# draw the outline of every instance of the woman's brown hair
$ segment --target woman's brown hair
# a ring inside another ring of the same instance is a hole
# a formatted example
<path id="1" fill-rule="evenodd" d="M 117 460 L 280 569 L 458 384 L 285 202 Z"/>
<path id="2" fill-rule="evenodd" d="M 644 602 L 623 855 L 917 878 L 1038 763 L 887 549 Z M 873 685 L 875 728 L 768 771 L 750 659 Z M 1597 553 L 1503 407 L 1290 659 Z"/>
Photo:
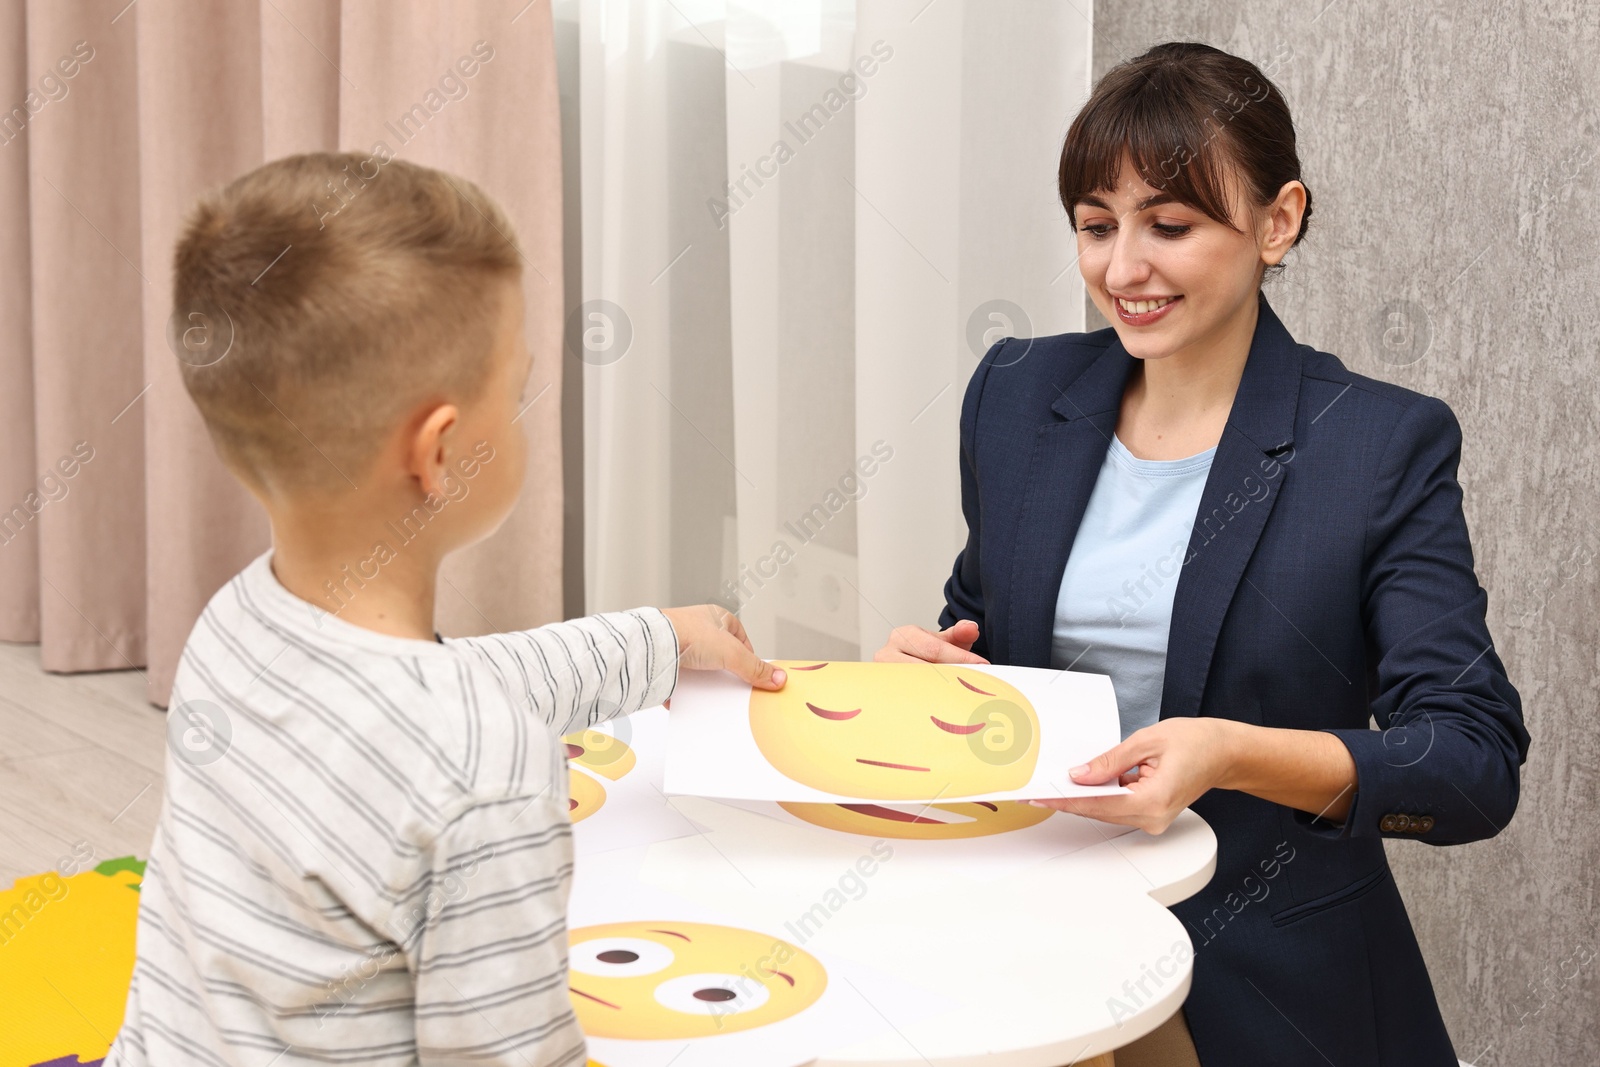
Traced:
<path id="1" fill-rule="evenodd" d="M 1245 183 L 1247 196 L 1259 207 L 1271 203 L 1286 182 L 1302 179 L 1292 118 L 1282 94 L 1254 63 L 1199 42 L 1162 43 L 1112 69 L 1102 78 L 1072 124 L 1063 144 L 1058 175 L 1059 196 L 1075 230 L 1074 206 L 1093 193 L 1115 189 L 1125 155 L 1146 183 L 1237 231 L 1231 218 L 1227 179 L 1231 166 Z M 1312 212 L 1310 188 L 1295 245 L 1306 236 Z"/>

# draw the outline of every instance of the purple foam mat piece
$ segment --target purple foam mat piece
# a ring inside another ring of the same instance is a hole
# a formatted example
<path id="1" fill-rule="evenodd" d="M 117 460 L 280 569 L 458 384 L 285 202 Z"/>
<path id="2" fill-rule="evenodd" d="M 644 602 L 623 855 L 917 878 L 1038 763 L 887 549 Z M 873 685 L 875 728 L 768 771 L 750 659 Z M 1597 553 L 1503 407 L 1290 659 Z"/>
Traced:
<path id="1" fill-rule="evenodd" d="M 32 1065 L 32 1067 L 100 1067 L 104 1062 L 103 1058 L 90 1061 L 81 1061 L 77 1055 L 69 1057 L 61 1057 Z"/>

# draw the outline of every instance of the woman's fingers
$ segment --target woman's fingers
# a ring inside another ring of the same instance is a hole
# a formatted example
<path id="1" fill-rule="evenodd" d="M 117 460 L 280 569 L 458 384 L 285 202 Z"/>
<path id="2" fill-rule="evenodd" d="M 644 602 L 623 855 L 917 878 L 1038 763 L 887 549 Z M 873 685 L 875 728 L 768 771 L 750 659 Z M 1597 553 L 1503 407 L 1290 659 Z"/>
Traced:
<path id="1" fill-rule="evenodd" d="M 1160 834 L 1175 820 L 1176 813 L 1132 795 L 1057 798 L 1029 801 L 1031 804 L 1112 824 L 1132 826 L 1152 834 Z"/>
<path id="2" fill-rule="evenodd" d="M 934 662 L 987 664 L 989 660 L 970 651 L 980 634 L 978 624 L 971 620 L 959 620 L 954 624 L 937 634 L 929 635 L 940 641 L 942 658 Z"/>
<path id="3" fill-rule="evenodd" d="M 1147 732 L 1150 727 L 1135 732 L 1118 745 L 1092 759 L 1087 763 L 1070 769 L 1069 774 L 1075 783 L 1086 785 L 1099 785 L 1120 781 L 1121 776 L 1140 765 L 1145 759 L 1157 754 L 1156 739 Z"/>
<path id="4" fill-rule="evenodd" d="M 976 625 L 966 621 L 970 634 L 957 630 L 963 623 L 936 633 L 914 625 L 901 626 L 891 632 L 889 642 L 875 654 L 874 661 L 883 662 L 917 661 L 939 663 L 989 663 L 986 659 L 967 650 L 977 636 Z M 954 632 L 966 640 L 967 647 L 952 642 L 950 635 Z"/>
<path id="5" fill-rule="evenodd" d="M 951 626 L 940 632 L 940 636 L 949 642 L 969 651 L 979 636 L 980 631 L 977 623 L 972 620 L 959 620 Z"/>

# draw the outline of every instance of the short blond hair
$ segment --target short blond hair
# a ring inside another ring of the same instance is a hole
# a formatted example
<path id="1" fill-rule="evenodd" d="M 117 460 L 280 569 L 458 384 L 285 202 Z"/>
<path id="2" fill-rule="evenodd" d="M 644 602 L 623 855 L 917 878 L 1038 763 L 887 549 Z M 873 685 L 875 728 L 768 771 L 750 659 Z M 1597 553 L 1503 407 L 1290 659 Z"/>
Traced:
<path id="1" fill-rule="evenodd" d="M 359 477 L 389 435 L 416 406 L 434 398 L 477 398 L 487 381 L 498 306 L 495 278 L 520 279 L 521 257 L 511 225 L 495 201 L 468 180 L 390 157 L 352 153 L 311 153 L 273 161 L 202 197 L 186 221 L 174 259 L 174 311 L 169 336 L 186 385 L 224 462 L 245 480 L 280 488 L 329 487 Z"/>

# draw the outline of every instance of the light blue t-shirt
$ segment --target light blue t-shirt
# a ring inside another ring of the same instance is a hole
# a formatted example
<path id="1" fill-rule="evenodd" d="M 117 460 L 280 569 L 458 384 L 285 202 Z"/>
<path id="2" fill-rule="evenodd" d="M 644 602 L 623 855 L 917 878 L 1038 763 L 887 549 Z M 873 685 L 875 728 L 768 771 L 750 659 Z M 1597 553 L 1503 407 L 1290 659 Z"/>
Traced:
<path id="1" fill-rule="evenodd" d="M 1139 460 L 1113 435 L 1075 540 L 1059 588 L 1052 644 L 1051 667 L 1109 674 L 1117 697 L 1123 738 L 1159 720 L 1173 598 L 1215 448 L 1177 461 Z"/>

